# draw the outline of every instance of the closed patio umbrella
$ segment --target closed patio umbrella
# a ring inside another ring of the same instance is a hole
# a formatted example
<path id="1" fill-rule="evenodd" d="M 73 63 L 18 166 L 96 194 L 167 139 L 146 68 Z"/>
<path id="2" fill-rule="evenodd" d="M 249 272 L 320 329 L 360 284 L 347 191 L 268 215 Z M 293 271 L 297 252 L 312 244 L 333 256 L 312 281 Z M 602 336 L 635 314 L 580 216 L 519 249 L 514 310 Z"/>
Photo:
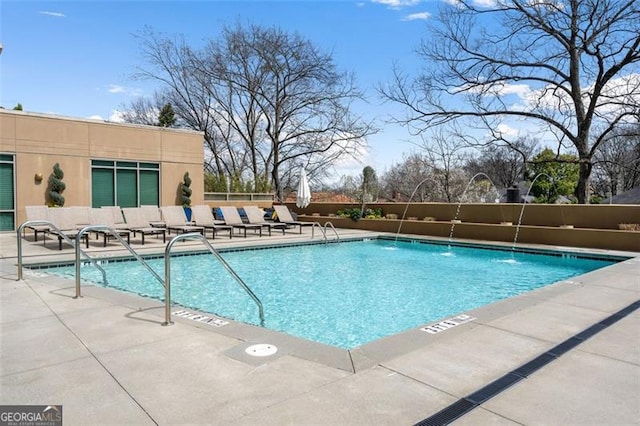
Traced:
<path id="1" fill-rule="evenodd" d="M 296 206 L 300 208 L 305 208 L 310 204 L 311 198 L 311 194 L 307 178 L 306 171 L 302 165 L 300 168 L 300 179 L 297 191 Z"/>

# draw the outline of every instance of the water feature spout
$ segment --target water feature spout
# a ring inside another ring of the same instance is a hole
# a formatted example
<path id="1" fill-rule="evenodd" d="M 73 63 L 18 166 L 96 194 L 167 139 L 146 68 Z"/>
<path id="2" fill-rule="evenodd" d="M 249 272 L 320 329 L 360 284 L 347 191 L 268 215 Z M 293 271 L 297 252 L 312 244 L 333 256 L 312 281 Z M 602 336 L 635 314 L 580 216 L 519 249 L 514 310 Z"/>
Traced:
<path id="1" fill-rule="evenodd" d="M 457 219 L 461 208 L 461 205 L 468 190 L 472 182 L 479 176 L 483 176 L 489 181 L 496 192 L 496 202 L 497 204 L 500 200 L 499 194 L 497 188 L 486 173 L 480 172 L 472 176 L 465 188 L 459 200 L 454 218 L 452 221 L 452 225 L 449 236 L 449 242 L 452 241 L 455 225 L 461 222 Z"/>
<path id="2" fill-rule="evenodd" d="M 552 183 L 557 193 L 557 188 L 554 180 L 551 176 L 546 173 L 538 173 L 534 178 L 529 187 L 522 206 L 518 220 L 515 233 L 514 240 L 512 246 L 512 250 L 515 250 L 515 248 L 518 238 L 524 210 L 526 205 L 526 200 L 527 200 L 531 190 L 537 179 L 542 176 L 546 176 Z M 562 218 L 564 224 L 564 217 L 561 208 L 560 210 Z"/>
<path id="3" fill-rule="evenodd" d="M 431 179 L 431 177 L 427 177 L 417 184 L 415 188 L 405 206 L 405 208 L 399 224 L 399 226 L 396 235 L 395 242 L 397 242 L 398 237 L 409 206 L 410 202 L 420 186 L 425 182 L 430 179 Z"/>

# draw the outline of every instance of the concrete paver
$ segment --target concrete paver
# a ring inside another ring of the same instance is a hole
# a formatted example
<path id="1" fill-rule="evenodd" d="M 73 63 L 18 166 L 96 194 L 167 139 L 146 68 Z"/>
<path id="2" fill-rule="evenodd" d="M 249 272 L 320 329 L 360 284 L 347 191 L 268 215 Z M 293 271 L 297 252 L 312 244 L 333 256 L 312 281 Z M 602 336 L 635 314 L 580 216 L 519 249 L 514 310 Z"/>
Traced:
<path id="1" fill-rule="evenodd" d="M 258 424 L 274 425 L 379 424 L 383 425 L 412 424 L 433 414 L 612 313 L 640 299 L 640 258 L 577 277 L 573 283 L 560 283 L 472 311 L 477 320 L 432 336 L 416 329 L 348 352 L 235 322 L 220 329 L 178 318 L 172 327 L 160 327 L 163 320 L 162 303 L 106 288 L 83 286 L 83 299 L 72 299 L 75 291 L 71 281 L 28 272 L 24 281 L 16 282 L 15 235 L 0 234 L 0 379 L 0 404 L 63 404 L 65 424 Z M 640 314 L 638 310 L 459 419 L 455 424 L 511 425 L 518 424 L 607 424 L 640 425 Z M 27 242 L 25 248 L 29 260 L 70 259 L 69 251 Z M 287 235 L 283 237 L 214 240 L 217 246 L 228 246 L 309 240 L 309 235 Z M 251 343 L 277 343 L 279 354 L 259 360 L 242 354 Z M 119 253 L 112 243 L 105 249 L 92 245 L 90 251 L 97 256 L 115 257 Z M 197 243 L 179 243 L 181 250 L 200 248 Z M 157 250 L 163 246 L 151 244 L 144 251 Z M 365 235 L 348 229 L 340 234 Z"/>

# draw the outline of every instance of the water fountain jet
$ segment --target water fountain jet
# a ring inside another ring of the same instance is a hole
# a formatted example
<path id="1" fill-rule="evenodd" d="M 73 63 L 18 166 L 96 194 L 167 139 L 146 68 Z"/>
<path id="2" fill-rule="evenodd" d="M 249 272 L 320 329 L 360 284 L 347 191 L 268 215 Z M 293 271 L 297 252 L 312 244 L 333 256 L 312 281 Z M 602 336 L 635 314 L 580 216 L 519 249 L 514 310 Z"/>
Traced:
<path id="1" fill-rule="evenodd" d="M 449 236 L 449 243 L 451 243 L 453 237 L 454 229 L 456 224 L 462 222 L 458 218 L 459 213 L 461 208 L 461 205 L 468 190 L 472 182 L 479 176 L 484 176 L 491 184 L 494 189 L 495 189 L 497 198 L 494 200 L 497 204 L 500 200 L 499 194 L 497 188 L 490 178 L 486 173 L 480 172 L 472 176 L 465 188 L 459 200 L 454 218 L 452 221 L 452 225 Z"/>
<path id="2" fill-rule="evenodd" d="M 525 201 L 522 206 L 520 213 L 512 246 L 512 250 L 515 250 L 515 248 L 519 234 L 519 232 L 525 207 L 527 203 L 526 202 L 532 188 L 538 178 L 542 176 L 546 176 L 550 180 L 554 187 L 557 193 L 558 192 L 557 187 L 553 178 L 553 177 L 546 173 L 542 172 L 537 174 L 534 178 L 529 187 L 527 193 L 525 197 Z M 563 226 L 566 226 L 563 213 L 560 206 L 560 211 L 562 219 Z"/>

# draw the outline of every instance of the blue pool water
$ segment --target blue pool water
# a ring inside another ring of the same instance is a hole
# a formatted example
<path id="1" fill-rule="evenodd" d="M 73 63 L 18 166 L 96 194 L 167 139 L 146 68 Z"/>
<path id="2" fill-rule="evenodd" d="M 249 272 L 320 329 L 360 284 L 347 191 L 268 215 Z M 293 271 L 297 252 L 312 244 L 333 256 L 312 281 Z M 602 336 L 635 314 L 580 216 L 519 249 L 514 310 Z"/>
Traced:
<path id="1" fill-rule="evenodd" d="M 609 265 L 611 261 L 515 252 L 378 239 L 361 241 L 222 252 L 223 257 L 254 292 L 264 305 L 266 327 L 300 337 L 344 348 L 352 348 L 382 337 L 394 334 Z M 171 258 L 172 301 L 183 306 L 248 323 L 259 324 L 258 310 L 255 304 L 213 257 L 209 253 Z M 164 289 L 138 261 L 105 262 L 109 286 L 159 299 L 164 298 Z M 82 280 L 101 284 L 101 273 L 91 265 L 82 267 Z M 46 269 L 50 273 L 74 277 L 73 266 Z M 148 261 L 160 276 L 164 276 L 164 259 L 159 258 Z"/>

